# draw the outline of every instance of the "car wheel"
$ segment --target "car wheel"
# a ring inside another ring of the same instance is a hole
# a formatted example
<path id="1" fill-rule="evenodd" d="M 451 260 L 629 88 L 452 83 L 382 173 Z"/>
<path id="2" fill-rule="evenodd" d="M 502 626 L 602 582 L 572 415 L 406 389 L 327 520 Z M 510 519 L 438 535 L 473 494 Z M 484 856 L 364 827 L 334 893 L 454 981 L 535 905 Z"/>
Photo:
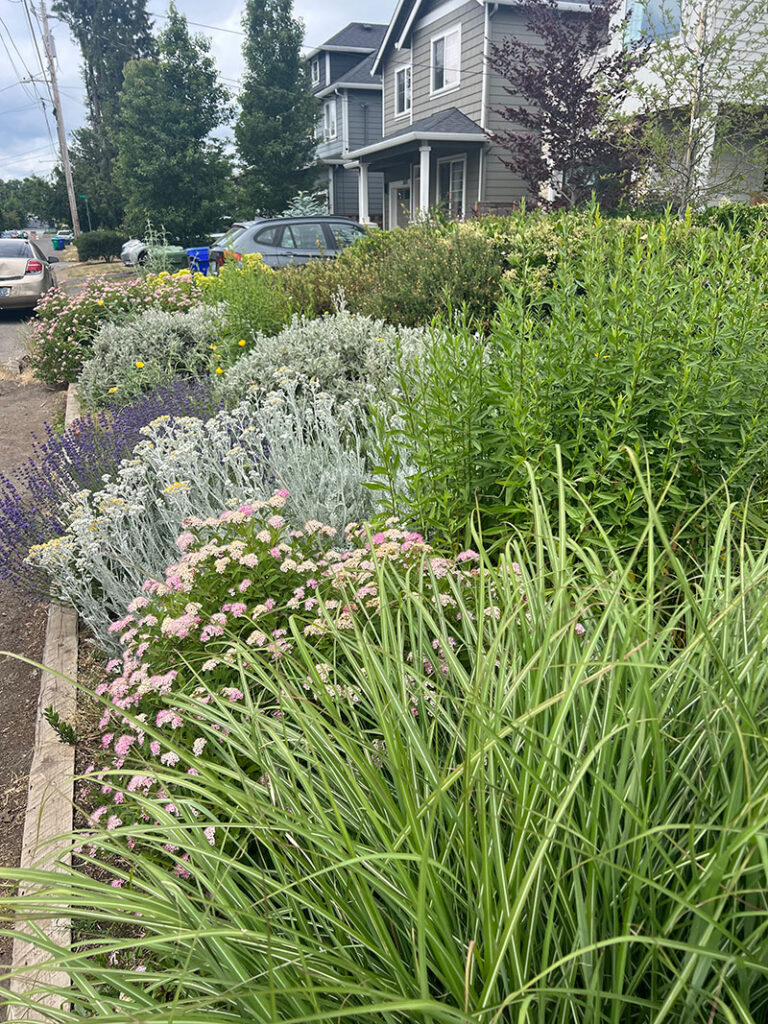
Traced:
<path id="1" fill-rule="evenodd" d="M 136 261 L 139 266 L 143 267 L 147 265 L 149 261 L 149 255 L 147 251 L 142 251 L 137 257 Z"/>

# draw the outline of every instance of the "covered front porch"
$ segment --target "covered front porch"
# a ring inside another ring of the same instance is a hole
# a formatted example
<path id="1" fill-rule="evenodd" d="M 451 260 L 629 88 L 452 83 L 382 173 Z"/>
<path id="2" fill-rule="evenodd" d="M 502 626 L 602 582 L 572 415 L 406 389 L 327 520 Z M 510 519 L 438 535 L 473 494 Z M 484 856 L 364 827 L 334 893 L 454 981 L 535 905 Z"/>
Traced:
<path id="1" fill-rule="evenodd" d="M 385 185 L 384 206 L 384 227 L 403 226 L 433 208 L 441 209 L 450 217 L 464 219 L 483 198 L 484 161 L 488 138 L 475 123 L 456 109 L 452 109 L 413 124 L 382 141 L 350 154 L 346 167 L 355 167 L 359 174 L 359 220 L 363 223 L 371 223 L 369 174 L 383 172 Z"/>

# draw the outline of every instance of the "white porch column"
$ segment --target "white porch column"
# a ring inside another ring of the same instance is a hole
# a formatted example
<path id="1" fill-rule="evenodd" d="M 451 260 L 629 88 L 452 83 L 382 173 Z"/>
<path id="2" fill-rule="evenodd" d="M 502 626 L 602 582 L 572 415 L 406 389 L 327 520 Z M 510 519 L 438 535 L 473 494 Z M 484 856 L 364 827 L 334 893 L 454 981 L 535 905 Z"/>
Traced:
<path id="1" fill-rule="evenodd" d="M 369 224 L 369 199 L 368 176 L 368 166 L 365 162 L 361 161 L 359 165 L 359 222 L 363 224 Z"/>
<path id="2" fill-rule="evenodd" d="M 429 208 L 430 184 L 430 155 L 431 147 L 427 144 L 422 144 L 419 149 L 420 155 L 420 178 L 419 211 L 423 213 L 427 212 Z"/>

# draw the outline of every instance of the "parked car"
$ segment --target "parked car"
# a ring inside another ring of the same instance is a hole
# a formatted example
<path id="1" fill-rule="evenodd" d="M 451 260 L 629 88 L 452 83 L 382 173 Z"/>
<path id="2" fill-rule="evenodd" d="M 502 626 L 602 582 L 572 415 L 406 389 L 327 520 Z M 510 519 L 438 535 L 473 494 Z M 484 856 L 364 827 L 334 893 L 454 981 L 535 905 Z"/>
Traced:
<path id="1" fill-rule="evenodd" d="M 50 265 L 59 261 L 55 256 L 47 257 L 35 243 L 21 238 L 14 239 L 0 239 L 0 308 L 34 308 L 38 302 L 55 283 Z"/>
<path id="2" fill-rule="evenodd" d="M 227 258 L 241 259 L 244 254 L 260 253 L 267 266 L 277 268 L 292 264 L 305 264 L 315 259 L 333 259 L 344 248 L 365 235 L 366 230 L 362 225 L 346 219 L 330 216 L 261 219 L 233 226 L 230 233 L 211 247 L 209 256 L 212 273 L 221 267 Z M 231 234 L 236 227 L 243 227 L 237 234 Z"/>
<path id="3" fill-rule="evenodd" d="M 151 257 L 155 261 L 162 264 L 169 270 L 184 269 L 187 265 L 187 258 L 186 251 L 180 246 L 149 246 L 144 242 L 138 239 L 130 239 L 121 247 L 121 259 L 125 266 L 145 266 Z"/>
<path id="4" fill-rule="evenodd" d="M 72 231 L 63 229 L 58 231 L 52 236 L 52 240 L 57 239 L 61 240 L 66 245 L 72 243 L 74 240 L 74 235 Z"/>

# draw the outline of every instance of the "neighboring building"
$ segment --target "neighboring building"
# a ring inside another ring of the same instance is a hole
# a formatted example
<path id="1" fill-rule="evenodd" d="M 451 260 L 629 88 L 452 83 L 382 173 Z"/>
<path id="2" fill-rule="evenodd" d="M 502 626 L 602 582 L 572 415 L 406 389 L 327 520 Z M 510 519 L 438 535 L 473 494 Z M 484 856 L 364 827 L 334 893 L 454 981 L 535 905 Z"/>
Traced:
<path id="1" fill-rule="evenodd" d="M 318 123 L 317 163 L 323 168 L 317 186 L 328 190 L 329 213 L 357 219 L 360 205 L 358 192 L 359 176 L 357 170 L 346 168 L 349 152 L 379 141 L 381 137 L 382 112 L 381 75 L 372 73 L 375 55 L 387 31 L 387 25 L 353 22 L 307 55 L 312 91 L 321 103 L 321 116 Z M 383 209 L 383 174 L 372 174 L 368 181 L 368 220 L 381 224 Z"/>
<path id="2" fill-rule="evenodd" d="M 528 34 L 525 12 L 512 0 L 400 0 L 372 64 L 373 73 L 382 75 L 383 95 L 382 139 L 356 149 L 350 147 L 348 167 L 356 166 L 360 175 L 360 220 L 370 219 L 371 204 L 365 205 L 373 175 L 383 174 L 385 187 L 384 226 L 403 224 L 430 207 L 440 207 L 459 219 L 481 211 L 514 206 L 528 193 L 524 182 L 502 163 L 503 149 L 490 141 L 486 132 L 503 128 L 506 123 L 494 110 L 519 103 L 505 91 L 502 78 L 489 67 L 487 59 L 491 42 L 499 44 L 508 36 Z M 580 6 L 569 1 L 563 7 L 572 11 Z"/>
<path id="3" fill-rule="evenodd" d="M 768 14 L 761 5 L 746 4 L 733 0 L 626 0 L 626 23 L 613 35 L 613 46 L 651 43 L 649 62 L 637 73 L 641 83 L 665 98 L 671 116 L 676 114 L 691 131 L 696 143 L 696 194 L 700 205 L 714 204 L 722 200 L 745 201 L 765 195 L 767 178 L 764 103 L 739 105 L 739 96 L 749 95 L 749 78 L 765 58 L 768 29 Z M 670 66 L 676 77 L 664 82 L 653 71 L 653 41 L 663 39 L 670 48 Z M 706 113 L 697 124 L 691 120 L 692 94 L 697 80 L 701 82 Z M 687 173 L 681 164 L 676 170 L 671 161 L 665 172 L 670 183 Z M 640 97 L 626 104 L 629 113 L 643 109 Z M 724 43 L 712 46 L 711 39 L 721 33 Z M 729 50 L 728 38 L 733 39 L 733 51 Z M 661 174 L 655 181 L 665 183 Z M 653 172 L 648 180 L 654 186 Z M 746 91 L 740 87 L 747 80 Z M 680 61 L 673 60 L 676 51 Z"/>

